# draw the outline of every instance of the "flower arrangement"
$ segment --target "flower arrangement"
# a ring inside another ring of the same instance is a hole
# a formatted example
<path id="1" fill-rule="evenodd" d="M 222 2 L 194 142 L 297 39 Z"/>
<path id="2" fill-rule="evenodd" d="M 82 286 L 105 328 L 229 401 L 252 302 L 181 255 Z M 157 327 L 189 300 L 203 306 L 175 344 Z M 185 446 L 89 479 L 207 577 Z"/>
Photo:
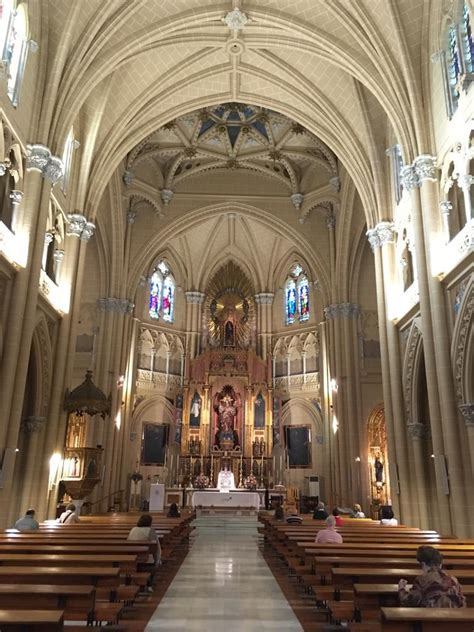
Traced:
<path id="1" fill-rule="evenodd" d="M 209 478 L 203 474 L 200 474 L 195 478 L 194 483 L 194 488 L 199 489 L 204 489 L 208 487 L 209 485 Z"/>
<path id="2" fill-rule="evenodd" d="M 247 477 L 245 478 L 244 483 L 245 488 L 251 490 L 255 490 L 257 487 L 257 480 L 253 473 L 252 473 Z"/>

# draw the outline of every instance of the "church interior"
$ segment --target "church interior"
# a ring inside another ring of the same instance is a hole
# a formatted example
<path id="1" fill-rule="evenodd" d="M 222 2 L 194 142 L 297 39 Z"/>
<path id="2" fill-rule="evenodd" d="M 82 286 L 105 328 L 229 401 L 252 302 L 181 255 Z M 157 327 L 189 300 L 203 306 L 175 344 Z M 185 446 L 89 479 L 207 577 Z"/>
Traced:
<path id="1" fill-rule="evenodd" d="M 280 504 L 310 521 L 319 501 L 343 511 L 359 504 L 367 519 L 379 521 L 381 508 L 389 506 L 401 526 L 474 542 L 474 87 L 474 6 L 471 0 L 293 0 L 226 0 L 220 4 L 209 0 L 0 0 L 0 527 L 7 530 L 31 507 L 41 523 L 55 520 L 72 501 L 82 521 L 120 515 L 134 524 L 142 511 L 153 510 L 152 491 L 160 489 L 161 511 L 176 503 L 184 516 L 218 520 L 232 514 L 237 522 Z M 161 628 L 158 619 L 145 629 L 219 630 L 203 620 Z M 279 630 L 324 630 L 283 616 Z M 240 557 L 249 564 L 242 535 L 235 536 Z M 262 630 L 249 621 L 228 629 Z M 197 538 L 197 562 L 206 563 Z M 221 492 L 230 497 L 220 513 Z"/>

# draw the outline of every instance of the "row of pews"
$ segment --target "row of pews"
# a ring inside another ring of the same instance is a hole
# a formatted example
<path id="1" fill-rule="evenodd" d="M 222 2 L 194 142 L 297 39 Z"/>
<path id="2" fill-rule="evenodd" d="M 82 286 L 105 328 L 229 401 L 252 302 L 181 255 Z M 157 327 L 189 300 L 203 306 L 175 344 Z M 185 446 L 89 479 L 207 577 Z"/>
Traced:
<path id="1" fill-rule="evenodd" d="M 474 541 L 442 536 L 435 532 L 402 526 L 384 528 L 372 520 L 346 519 L 338 529 L 344 540 L 343 544 L 316 544 L 314 540 L 318 531 L 326 527 L 325 523 L 305 516 L 302 525 L 291 525 L 273 520 L 272 515 L 260 514 L 260 530 L 264 537 L 266 550 L 283 564 L 291 578 L 314 602 L 314 619 L 323 612 L 328 623 L 314 623 L 304 628 L 315 632 L 327 629 L 327 624 L 341 624 L 348 630 L 358 632 L 450 632 L 474 632 Z M 444 558 L 443 565 L 459 579 L 467 599 L 468 608 L 452 609 L 405 608 L 398 605 L 398 582 L 401 577 L 411 581 L 422 571 L 416 559 L 416 551 L 422 543 L 441 549 Z"/>
<path id="2" fill-rule="evenodd" d="M 0 534 L 0 631 L 52 632 L 65 629 L 71 632 L 79 632 L 91 625 L 107 625 L 108 630 L 126 630 L 128 626 L 120 619 L 126 610 L 128 619 L 132 620 L 136 601 L 143 597 L 151 580 L 161 582 L 172 576 L 187 553 L 194 514 L 183 515 L 179 518 L 169 518 L 161 514 L 153 514 L 153 525 L 160 539 L 162 565 L 156 568 L 148 563 L 149 555 L 156 552 L 156 543 L 145 541 L 128 541 L 127 537 L 132 527 L 136 525 L 138 514 L 129 513 L 84 517 L 79 524 L 66 525 L 54 523 L 42 523 L 38 531 L 22 533 L 10 529 Z"/>

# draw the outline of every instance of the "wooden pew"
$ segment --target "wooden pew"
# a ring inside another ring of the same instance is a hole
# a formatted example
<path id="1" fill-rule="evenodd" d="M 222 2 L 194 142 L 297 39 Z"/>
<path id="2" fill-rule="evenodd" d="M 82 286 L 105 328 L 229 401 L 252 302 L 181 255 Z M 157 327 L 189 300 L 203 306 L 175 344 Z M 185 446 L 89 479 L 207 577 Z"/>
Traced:
<path id="1" fill-rule="evenodd" d="M 402 578 L 409 579 L 414 578 L 422 573 L 422 569 L 392 568 L 385 569 L 381 568 L 351 567 L 332 568 L 332 583 L 337 589 L 352 586 L 356 583 L 392 583 Z M 459 569 L 454 573 L 449 572 L 457 577 L 462 585 L 474 583 L 474 570 L 466 569 Z"/>
<path id="2" fill-rule="evenodd" d="M 354 596 L 355 618 L 362 621 L 373 620 L 381 620 L 381 607 L 395 607 L 399 606 L 398 595 L 398 584 L 356 584 L 354 586 Z M 474 607 L 474 585 L 463 585 L 463 592 L 466 597 L 468 607 Z M 412 588 L 408 584 L 407 589 Z"/>
<path id="3" fill-rule="evenodd" d="M 78 585 L 105 586 L 112 589 L 117 587 L 120 582 L 119 569 L 111 567 L 34 567 L 8 566 L 0 566 L 0 584 L 18 584 L 27 580 L 31 583 L 41 584 L 68 585 Z"/>
<path id="4" fill-rule="evenodd" d="M 72 620 L 79 620 L 92 623 L 95 607 L 95 590 L 93 586 L 65 586 L 38 584 L 0 584 L 0 608 L 34 610 L 64 610 L 65 618 Z"/>
<path id="5" fill-rule="evenodd" d="M 474 628 L 474 608 L 402 608 L 382 608 L 382 632 L 472 632 Z"/>
<path id="6" fill-rule="evenodd" d="M 26 629 L 29 632 L 51 632 L 62 631 L 64 628 L 64 613 L 60 610 L 0 610 L 0 629 L 4 632 L 25 632 Z"/>
<path id="7" fill-rule="evenodd" d="M 16 554 L 0 553 L 0 566 L 67 566 L 89 566 L 93 567 L 104 566 L 118 567 L 122 571 L 135 571 L 137 568 L 137 555 L 124 555 L 120 554 L 112 555 L 93 555 L 67 554 L 63 555 L 51 554 Z"/>

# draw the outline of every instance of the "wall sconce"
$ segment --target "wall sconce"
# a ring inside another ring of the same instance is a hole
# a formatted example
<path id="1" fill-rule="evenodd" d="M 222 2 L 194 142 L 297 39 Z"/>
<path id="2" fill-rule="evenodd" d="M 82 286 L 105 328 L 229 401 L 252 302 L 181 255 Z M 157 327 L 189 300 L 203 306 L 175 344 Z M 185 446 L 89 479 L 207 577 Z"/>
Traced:
<path id="1" fill-rule="evenodd" d="M 332 378 L 330 381 L 330 387 L 333 392 L 337 392 L 338 390 L 338 385 L 336 379 Z"/>
<path id="2" fill-rule="evenodd" d="M 358 455 L 355 459 L 355 462 L 360 463 L 361 459 Z"/>

